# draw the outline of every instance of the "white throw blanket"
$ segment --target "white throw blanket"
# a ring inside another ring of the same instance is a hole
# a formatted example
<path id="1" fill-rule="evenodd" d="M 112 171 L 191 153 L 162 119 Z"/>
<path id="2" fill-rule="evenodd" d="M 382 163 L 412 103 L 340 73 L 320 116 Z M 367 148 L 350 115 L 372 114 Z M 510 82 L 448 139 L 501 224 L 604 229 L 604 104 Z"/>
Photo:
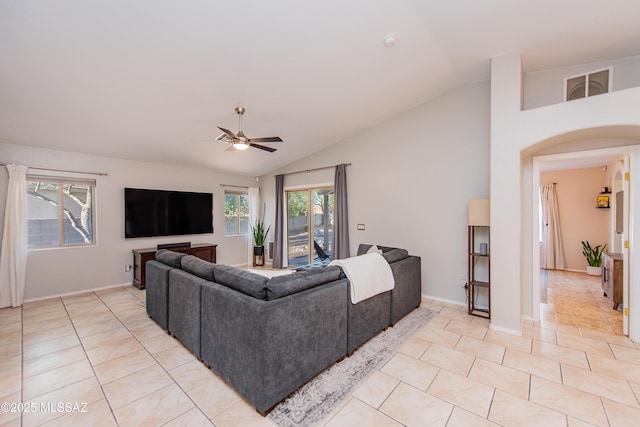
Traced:
<path id="1" fill-rule="evenodd" d="M 376 295 L 393 289 L 395 284 L 391 268 L 383 256 L 377 253 L 371 253 L 349 258 L 331 261 L 329 265 L 338 265 L 342 268 L 351 283 L 351 301 L 354 304 L 372 297 Z"/>

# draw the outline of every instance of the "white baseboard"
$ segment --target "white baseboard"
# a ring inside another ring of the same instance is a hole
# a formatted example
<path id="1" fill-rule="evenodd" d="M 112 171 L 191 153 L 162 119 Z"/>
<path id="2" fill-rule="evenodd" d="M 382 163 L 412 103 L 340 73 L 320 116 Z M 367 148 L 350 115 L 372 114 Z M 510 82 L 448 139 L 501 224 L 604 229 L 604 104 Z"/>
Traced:
<path id="1" fill-rule="evenodd" d="M 59 298 L 63 297 L 76 295 L 108 289 L 127 286 L 131 286 L 133 283 L 125 283 L 123 284 L 112 285 L 101 287 L 88 289 L 77 291 L 65 293 L 46 296 L 34 298 L 26 299 L 22 302 L 25 303 L 33 302 L 55 298 Z"/>
<path id="2" fill-rule="evenodd" d="M 518 336 L 522 336 L 522 331 L 520 330 L 516 330 L 508 328 L 501 327 L 496 325 L 490 322 L 489 327 L 489 328 L 497 331 L 507 333 Z"/>
<path id="3" fill-rule="evenodd" d="M 438 297 L 422 294 L 422 298 L 431 299 L 433 300 L 461 306 L 465 307 L 466 306 L 466 302 L 464 302 L 456 301 Z"/>

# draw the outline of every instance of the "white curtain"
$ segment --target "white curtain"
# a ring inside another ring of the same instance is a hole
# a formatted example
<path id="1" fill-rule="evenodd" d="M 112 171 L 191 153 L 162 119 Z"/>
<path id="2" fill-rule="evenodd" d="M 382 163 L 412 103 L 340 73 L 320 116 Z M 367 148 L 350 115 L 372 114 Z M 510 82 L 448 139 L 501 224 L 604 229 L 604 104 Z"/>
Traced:
<path id="1" fill-rule="evenodd" d="M 255 187 L 248 187 L 249 222 L 249 226 L 248 231 L 249 231 L 248 246 L 248 265 L 252 267 L 253 259 L 253 238 L 252 227 L 255 226 L 260 214 L 259 209 L 259 188 Z"/>
<path id="2" fill-rule="evenodd" d="M 26 273 L 27 251 L 26 172 L 28 167 L 19 165 L 6 164 L 9 176 L 2 242 L 0 252 L 0 308 L 12 306 L 17 307 L 23 304 L 23 299 Z"/>
<path id="3" fill-rule="evenodd" d="M 557 196 L 555 184 L 545 184 L 541 185 L 540 194 L 542 217 L 542 225 L 541 267 L 545 269 L 566 269 L 566 264 L 563 247 Z"/>

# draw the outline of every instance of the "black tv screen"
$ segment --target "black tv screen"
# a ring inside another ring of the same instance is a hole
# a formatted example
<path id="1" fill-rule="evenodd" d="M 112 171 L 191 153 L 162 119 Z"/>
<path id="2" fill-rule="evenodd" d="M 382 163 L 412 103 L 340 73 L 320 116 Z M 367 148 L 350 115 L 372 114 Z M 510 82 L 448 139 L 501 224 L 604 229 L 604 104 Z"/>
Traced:
<path id="1" fill-rule="evenodd" d="M 129 188 L 125 188 L 124 196 L 125 202 L 125 238 L 165 236 L 213 233 L 213 193 L 206 193 L 186 192 Z"/>

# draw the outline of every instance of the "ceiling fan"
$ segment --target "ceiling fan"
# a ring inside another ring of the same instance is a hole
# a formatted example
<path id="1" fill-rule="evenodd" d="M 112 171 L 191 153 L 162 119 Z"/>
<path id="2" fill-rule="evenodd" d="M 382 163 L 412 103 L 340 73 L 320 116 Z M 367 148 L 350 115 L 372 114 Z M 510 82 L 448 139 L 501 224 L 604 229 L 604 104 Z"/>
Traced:
<path id="1" fill-rule="evenodd" d="M 223 142 L 232 145 L 225 151 L 245 150 L 251 147 L 257 148 L 269 152 L 273 152 L 277 150 L 274 148 L 258 144 L 256 142 L 266 143 L 275 142 L 282 142 L 282 138 L 278 137 L 249 138 L 242 132 L 242 116 L 246 109 L 242 107 L 236 107 L 235 110 L 239 117 L 239 130 L 237 134 L 234 134 L 227 129 L 217 126 L 223 133 L 216 138 L 217 141 Z"/>

